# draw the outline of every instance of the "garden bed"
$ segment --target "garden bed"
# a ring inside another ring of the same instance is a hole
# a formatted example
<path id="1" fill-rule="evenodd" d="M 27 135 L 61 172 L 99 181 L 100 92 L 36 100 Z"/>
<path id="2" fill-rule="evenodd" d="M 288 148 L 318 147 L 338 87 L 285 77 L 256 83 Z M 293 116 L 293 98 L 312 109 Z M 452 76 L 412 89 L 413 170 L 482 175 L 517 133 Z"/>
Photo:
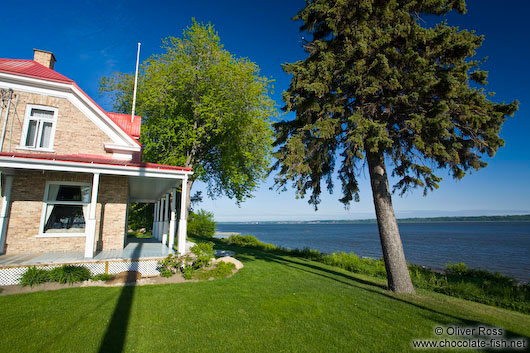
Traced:
<path id="1" fill-rule="evenodd" d="M 239 261 L 229 256 L 214 260 L 211 266 L 200 271 L 197 271 L 196 276 L 190 279 L 185 279 L 182 273 L 176 273 L 170 277 L 156 276 L 142 276 L 139 272 L 133 271 L 127 271 L 114 275 L 106 280 L 98 280 L 91 279 L 73 283 L 46 282 L 30 286 L 14 285 L 4 286 L 0 287 L 0 296 L 15 294 L 38 292 L 39 291 L 50 291 L 68 288 L 93 287 L 110 287 L 133 286 L 155 285 L 191 282 L 197 282 L 201 280 L 208 280 L 229 277 L 236 273 L 243 265 Z M 234 267 L 229 275 L 225 276 L 219 276 L 216 272 L 217 265 L 221 262 L 228 263 L 234 263 Z"/>

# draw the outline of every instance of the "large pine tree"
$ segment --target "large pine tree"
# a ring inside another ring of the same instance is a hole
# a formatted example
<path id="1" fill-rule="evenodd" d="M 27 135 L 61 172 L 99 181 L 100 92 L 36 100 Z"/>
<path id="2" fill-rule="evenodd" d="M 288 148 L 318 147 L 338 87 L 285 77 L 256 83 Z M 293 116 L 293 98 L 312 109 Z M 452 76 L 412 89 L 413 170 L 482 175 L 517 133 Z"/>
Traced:
<path id="1" fill-rule="evenodd" d="M 455 178 L 460 179 L 469 171 L 486 167 L 483 156 L 492 156 L 504 143 L 499 134 L 503 121 L 517 110 L 518 102 L 507 104 L 493 102 L 482 86 L 486 85 L 487 72 L 478 68 L 482 61 L 474 59 L 476 49 L 480 47 L 484 38 L 469 31 L 449 26 L 445 21 L 429 27 L 421 16 L 432 19 L 453 11 L 465 14 L 465 0 L 306 0 L 306 7 L 293 19 L 302 21 L 301 30 L 311 37 L 304 45 L 308 55 L 305 60 L 283 65 L 284 70 L 292 76 L 290 87 L 284 94 L 285 111 L 297 113 L 294 120 L 276 123 L 276 184 L 280 187 L 292 182 L 299 196 L 303 197 L 310 191 L 310 203 L 316 205 L 320 202 L 321 184 L 327 184 L 328 190 L 333 188 L 333 173 L 337 165 L 343 193 L 341 200 L 344 204 L 359 200 L 358 175 L 367 161 L 389 287 L 393 292 L 414 293 L 408 271 L 390 194 L 397 190 L 403 193 L 411 188 L 420 187 L 426 192 L 437 188 L 441 178 L 435 174 L 437 169 L 448 169 Z M 390 190 L 386 166 L 398 181 Z"/>

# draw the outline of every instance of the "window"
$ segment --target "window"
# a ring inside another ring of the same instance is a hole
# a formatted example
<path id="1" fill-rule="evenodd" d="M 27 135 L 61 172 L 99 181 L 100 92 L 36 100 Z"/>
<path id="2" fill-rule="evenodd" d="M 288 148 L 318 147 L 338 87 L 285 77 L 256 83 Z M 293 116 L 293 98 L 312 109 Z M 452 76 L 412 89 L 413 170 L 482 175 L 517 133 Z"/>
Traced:
<path id="1" fill-rule="evenodd" d="M 87 184 L 63 182 L 49 182 L 45 191 L 44 204 L 41 226 L 41 235 L 55 236 L 68 235 L 76 235 L 83 236 L 85 232 L 85 227 L 88 216 L 88 212 L 91 195 L 91 185 Z"/>
<path id="2" fill-rule="evenodd" d="M 57 115 L 57 110 L 58 109 L 44 106 L 28 105 L 26 109 L 26 113 L 23 128 L 20 147 L 24 149 L 52 150 L 53 146 L 54 131 Z"/>

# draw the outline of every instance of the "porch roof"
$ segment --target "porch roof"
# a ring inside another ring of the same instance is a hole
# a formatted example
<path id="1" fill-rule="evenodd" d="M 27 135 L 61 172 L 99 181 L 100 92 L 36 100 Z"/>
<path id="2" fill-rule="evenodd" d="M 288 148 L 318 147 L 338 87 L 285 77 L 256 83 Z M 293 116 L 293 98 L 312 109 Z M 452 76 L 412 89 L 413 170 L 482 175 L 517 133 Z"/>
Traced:
<path id="1" fill-rule="evenodd" d="M 162 170 L 169 170 L 187 172 L 191 172 L 191 168 L 143 162 L 128 160 L 124 160 L 109 158 L 104 156 L 91 154 L 74 154 L 64 155 L 40 153 L 39 154 L 29 153 L 7 152 L 0 152 L 0 157 L 6 157 L 26 159 L 46 160 L 55 161 L 72 162 L 74 163 L 111 165 L 151 169 Z"/>
<path id="2" fill-rule="evenodd" d="M 95 173 L 111 175 L 129 176 L 129 196 L 131 202 L 155 202 L 172 188 L 182 185 L 177 181 L 183 181 L 192 173 L 191 169 L 182 167 L 108 158 L 99 155 L 79 154 L 66 155 L 17 153 L 13 152 L 0 152 L 0 170 L 5 173 L 9 173 L 15 170 L 38 170 L 85 173 Z"/>

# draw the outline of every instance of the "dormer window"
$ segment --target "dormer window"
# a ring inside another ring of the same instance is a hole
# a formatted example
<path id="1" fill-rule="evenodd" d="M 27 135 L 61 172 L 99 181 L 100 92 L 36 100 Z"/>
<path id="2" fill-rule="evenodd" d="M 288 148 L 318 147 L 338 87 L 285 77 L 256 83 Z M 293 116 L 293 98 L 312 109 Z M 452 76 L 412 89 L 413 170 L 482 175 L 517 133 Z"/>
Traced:
<path id="1" fill-rule="evenodd" d="M 48 151 L 52 151 L 55 129 L 57 118 L 57 109 L 52 107 L 32 105 L 27 105 L 21 139 L 20 148 L 25 149 L 30 149 Z"/>

